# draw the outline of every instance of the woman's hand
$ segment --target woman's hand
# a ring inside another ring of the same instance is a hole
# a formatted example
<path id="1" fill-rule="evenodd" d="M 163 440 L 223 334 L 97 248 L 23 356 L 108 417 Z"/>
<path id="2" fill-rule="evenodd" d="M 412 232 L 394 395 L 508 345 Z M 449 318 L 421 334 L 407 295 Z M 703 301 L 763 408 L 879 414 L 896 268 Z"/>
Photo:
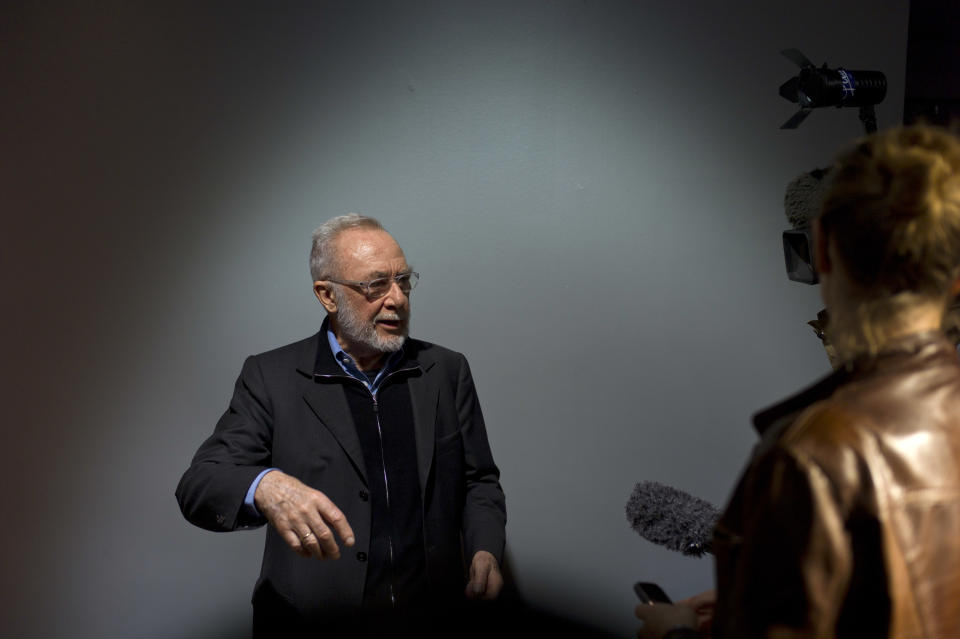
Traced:
<path id="1" fill-rule="evenodd" d="M 697 617 L 697 629 L 702 637 L 707 638 L 711 636 L 714 615 L 716 604 L 716 591 L 712 589 L 683 600 L 677 601 L 678 605 L 687 605 L 695 610 Z"/>
<path id="2" fill-rule="evenodd" d="M 698 614 L 694 608 L 684 603 L 670 604 L 657 603 L 647 604 L 641 603 L 636 606 L 635 613 L 637 617 L 643 621 L 643 625 L 637 629 L 637 639 L 662 639 L 667 632 L 673 629 L 683 627 L 694 629 L 698 629 Z"/>

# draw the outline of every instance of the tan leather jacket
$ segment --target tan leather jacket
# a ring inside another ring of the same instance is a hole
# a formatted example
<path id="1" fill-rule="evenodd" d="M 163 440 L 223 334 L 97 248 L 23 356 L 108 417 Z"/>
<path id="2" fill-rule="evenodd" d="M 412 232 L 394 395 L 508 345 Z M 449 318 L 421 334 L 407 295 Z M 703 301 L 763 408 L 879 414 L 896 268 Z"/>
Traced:
<path id="1" fill-rule="evenodd" d="M 899 341 L 880 355 L 829 376 L 812 387 L 753 418 L 763 437 L 716 529 L 714 541 L 718 599 L 713 635 L 729 639 L 757 637 L 960 637 L 960 365 L 954 345 L 939 333 L 912 336 Z"/>

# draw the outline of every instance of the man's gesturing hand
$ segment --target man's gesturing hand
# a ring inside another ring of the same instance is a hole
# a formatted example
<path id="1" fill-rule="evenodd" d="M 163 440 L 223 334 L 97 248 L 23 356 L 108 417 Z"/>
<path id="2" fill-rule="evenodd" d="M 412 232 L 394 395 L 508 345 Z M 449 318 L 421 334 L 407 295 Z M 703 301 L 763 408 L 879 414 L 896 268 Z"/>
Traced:
<path id="1" fill-rule="evenodd" d="M 333 530 L 348 547 L 355 543 L 355 536 L 344 515 L 322 492 L 312 489 L 295 478 L 280 471 L 271 471 L 263 476 L 255 492 L 254 501 L 257 508 L 276 529 L 292 549 L 302 556 L 323 559 L 338 559 L 340 552 L 334 537 Z"/>
<path id="2" fill-rule="evenodd" d="M 504 583 L 497 560 L 490 552 L 480 550 L 476 552 L 471 562 L 469 573 L 470 579 L 465 591 L 467 597 L 473 599 L 477 598 L 488 600 L 494 599 L 499 595 Z"/>

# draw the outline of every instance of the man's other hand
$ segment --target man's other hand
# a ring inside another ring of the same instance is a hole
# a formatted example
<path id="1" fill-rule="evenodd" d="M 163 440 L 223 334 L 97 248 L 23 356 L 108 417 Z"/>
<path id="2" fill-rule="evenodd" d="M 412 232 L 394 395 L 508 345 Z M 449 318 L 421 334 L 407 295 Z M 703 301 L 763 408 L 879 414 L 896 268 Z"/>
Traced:
<path id="1" fill-rule="evenodd" d="M 344 515 L 322 492 L 312 489 L 295 478 L 280 471 L 273 470 L 263 476 L 255 492 L 254 501 L 257 508 L 268 520 L 291 548 L 303 557 L 315 557 L 319 559 L 336 559 L 340 557 L 339 548 L 334 537 L 334 531 L 347 546 L 355 544 L 355 536 Z"/>
<path id="2" fill-rule="evenodd" d="M 489 551 L 477 551 L 472 559 L 469 571 L 470 578 L 465 591 L 467 597 L 473 599 L 493 600 L 499 595 L 504 583 L 497 560 Z"/>

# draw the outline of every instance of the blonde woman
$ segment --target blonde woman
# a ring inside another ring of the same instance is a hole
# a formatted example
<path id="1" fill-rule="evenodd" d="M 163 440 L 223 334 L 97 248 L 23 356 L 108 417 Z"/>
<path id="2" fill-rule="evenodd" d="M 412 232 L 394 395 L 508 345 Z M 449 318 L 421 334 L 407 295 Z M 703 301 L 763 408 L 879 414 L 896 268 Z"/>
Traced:
<path id="1" fill-rule="evenodd" d="M 778 637 L 949 637 L 960 633 L 960 365 L 954 343 L 944 335 L 944 317 L 960 288 L 960 144 L 948 131 L 917 126 L 890 130 L 864 138 L 837 159 L 821 215 L 814 221 L 815 253 L 823 297 L 831 318 L 827 328 L 841 364 L 839 370 L 802 392 L 758 414 L 753 420 L 762 437 L 715 531 L 716 593 L 692 599 L 694 605 L 638 605 L 636 615 L 645 621 L 637 635 L 645 639 L 693 636 L 710 635 L 725 638 Z"/>

